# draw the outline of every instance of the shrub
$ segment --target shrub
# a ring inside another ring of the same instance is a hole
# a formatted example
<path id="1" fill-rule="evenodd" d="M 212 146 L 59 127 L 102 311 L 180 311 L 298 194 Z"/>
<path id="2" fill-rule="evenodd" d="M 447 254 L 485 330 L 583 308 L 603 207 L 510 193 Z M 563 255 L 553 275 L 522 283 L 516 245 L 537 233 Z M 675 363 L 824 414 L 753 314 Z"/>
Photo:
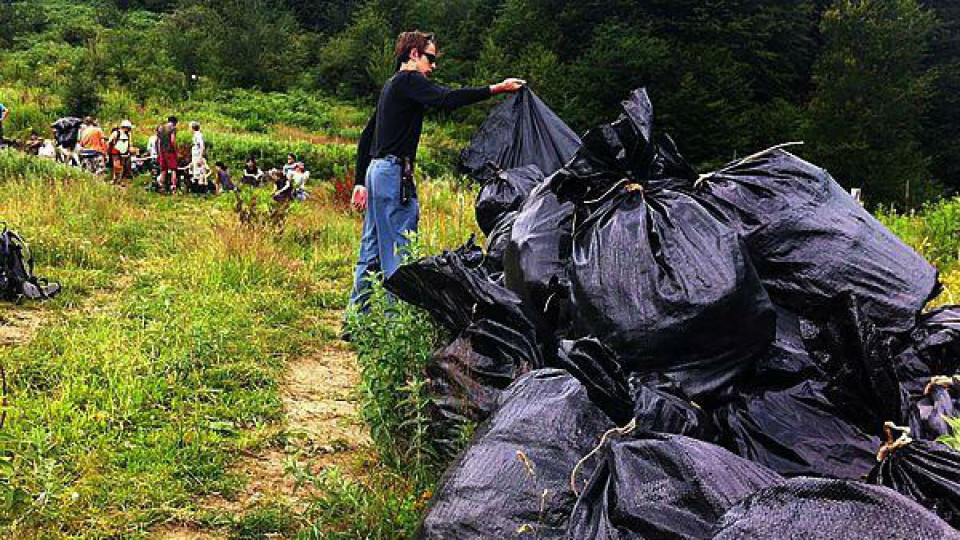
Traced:
<path id="1" fill-rule="evenodd" d="M 389 295 L 378 278 L 373 280 L 368 313 L 352 312 L 348 314 L 347 327 L 357 348 L 361 371 L 362 406 L 361 413 L 368 425 L 377 451 L 385 463 L 396 470 L 418 477 L 429 477 L 435 454 L 429 433 L 430 419 L 426 409 L 427 403 L 424 370 L 438 337 L 438 332 L 426 313 Z M 406 257 L 417 254 L 419 247 L 414 242 Z"/>

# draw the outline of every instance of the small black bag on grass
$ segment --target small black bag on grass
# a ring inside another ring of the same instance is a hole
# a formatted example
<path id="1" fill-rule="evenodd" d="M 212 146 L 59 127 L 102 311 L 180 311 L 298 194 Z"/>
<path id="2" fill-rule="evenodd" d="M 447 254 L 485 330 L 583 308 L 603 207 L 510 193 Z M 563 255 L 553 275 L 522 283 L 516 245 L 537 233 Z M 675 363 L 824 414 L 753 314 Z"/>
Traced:
<path id="1" fill-rule="evenodd" d="M 533 190 L 517 214 L 503 260 L 505 283 L 507 287 L 517 293 L 533 314 L 535 321 L 545 331 L 565 336 L 568 323 L 569 291 L 568 265 L 572 246 L 572 230 L 575 206 L 571 203 L 560 203 L 551 186 L 551 181 L 547 180 Z"/>
<path id="2" fill-rule="evenodd" d="M 581 144 L 579 137 L 528 88 L 523 88 L 492 109 L 488 117 L 470 143 L 460 154 L 460 171 L 473 175 L 482 174 L 484 168 L 490 165 L 500 169 L 508 169 L 534 164 L 547 175 L 560 168 L 574 154 Z"/>
<path id="3" fill-rule="evenodd" d="M 475 206 L 476 221 L 483 233 L 489 235 L 506 214 L 518 210 L 534 188 L 544 180 L 544 175 L 536 165 L 529 165 L 523 167 L 495 172 L 486 180 L 478 194 Z"/>
<path id="4" fill-rule="evenodd" d="M 576 500 L 570 486 L 570 475 L 575 466 L 596 444 L 602 434 L 614 425 L 604 413 L 592 404 L 583 385 L 563 370 L 545 369 L 531 372 L 522 377 L 504 392 L 500 406 L 475 434 L 471 444 L 446 471 L 437 488 L 427 513 L 415 537 L 424 540 L 464 540 L 522 538 L 561 539 Z"/>
<path id="5" fill-rule="evenodd" d="M 763 391 L 742 396 L 717 408 L 714 412 L 714 418 L 721 433 L 721 443 L 736 454 L 764 465 L 786 476 L 822 476 L 857 480 L 870 471 L 875 462 L 875 450 L 879 445 L 879 439 L 866 434 L 842 417 L 843 410 L 830 401 L 826 395 L 826 383 L 808 381 L 784 390 Z"/>
<path id="6" fill-rule="evenodd" d="M 889 489 L 851 481 L 798 478 L 759 491 L 738 503 L 721 518 L 712 540 L 878 540 L 960 540 L 960 534 L 941 519 L 911 500 Z"/>
<path id="7" fill-rule="evenodd" d="M 663 372 L 695 400 L 729 387 L 767 348 L 775 336 L 775 312 L 736 233 L 712 217 L 689 196 L 669 189 L 645 190 L 635 183 L 612 190 L 607 200 L 576 228 L 571 262 L 572 312 L 575 332 L 596 336 L 610 346 L 630 372 Z"/>
<path id="8" fill-rule="evenodd" d="M 464 426 L 469 422 L 479 423 L 486 419 L 498 405 L 502 392 L 520 376 L 543 364 L 536 343 L 509 327 L 487 319 L 472 324 L 450 344 L 436 352 L 427 365 L 427 392 L 430 402 L 436 446 L 444 456 L 452 458 L 460 446 Z"/>
<path id="9" fill-rule="evenodd" d="M 570 520 L 567 540 L 697 540 L 711 538 L 716 521 L 736 502 L 762 488 L 782 483 L 783 477 L 763 466 L 743 459 L 715 445 L 679 435 L 641 434 L 637 440 L 620 440 L 612 442 L 605 451 L 603 460 L 578 501 Z"/>
<path id="10" fill-rule="evenodd" d="M 743 235 L 750 255 L 765 286 L 774 302 L 804 316 L 808 310 L 822 305 L 841 292 L 851 291 L 865 302 L 868 317 L 884 330 L 906 331 L 912 328 L 919 312 L 939 289 L 936 269 L 892 233 L 863 208 L 824 170 L 780 149 L 772 149 L 735 162 L 698 180 L 692 192 L 705 207 Z"/>
<path id="11" fill-rule="evenodd" d="M 918 440 L 913 440 L 905 434 L 895 441 L 892 432 L 895 426 L 887 426 L 887 442 L 881 449 L 878 455 L 879 462 L 869 474 L 867 478 L 868 483 L 889 487 L 914 500 L 924 507 L 933 511 L 955 528 L 960 529 L 960 454 L 941 443 Z"/>
<path id="12" fill-rule="evenodd" d="M 34 261 L 28 245 L 19 234 L 4 227 L 0 236 L 0 297 L 7 300 L 16 302 L 23 299 L 40 300 L 52 298 L 61 292 L 61 285 L 56 282 L 50 282 L 34 275 Z"/>

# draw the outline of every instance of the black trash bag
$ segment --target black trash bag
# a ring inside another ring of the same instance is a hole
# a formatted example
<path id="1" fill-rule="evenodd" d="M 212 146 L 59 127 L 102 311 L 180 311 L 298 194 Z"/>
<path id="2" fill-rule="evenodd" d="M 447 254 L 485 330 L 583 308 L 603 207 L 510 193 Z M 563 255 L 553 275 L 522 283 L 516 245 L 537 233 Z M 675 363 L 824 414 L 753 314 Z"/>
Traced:
<path id="1" fill-rule="evenodd" d="M 935 376 L 934 372 L 927 363 L 921 360 L 913 344 L 908 344 L 894 359 L 894 366 L 901 385 L 908 393 L 911 399 L 918 400 L 924 397 L 924 392 L 931 378 Z"/>
<path id="2" fill-rule="evenodd" d="M 510 241 L 505 250 L 503 261 L 505 285 L 516 293 L 529 308 L 542 333 L 554 333 L 564 337 L 569 323 L 569 288 L 568 267 L 572 244 L 572 234 L 574 207 L 572 203 L 560 203 L 551 187 L 551 179 L 536 187 L 520 209 L 511 229 Z"/>
<path id="3" fill-rule="evenodd" d="M 867 482 L 872 484 L 886 486 L 914 500 L 925 508 L 930 509 L 955 528 L 960 529 L 960 454 L 941 443 L 911 439 L 907 434 L 894 441 L 892 430 L 896 426 L 889 426 L 887 430 L 888 441 L 881 449 L 878 455 L 879 462 L 868 475 Z"/>
<path id="4" fill-rule="evenodd" d="M 476 320 L 489 319 L 511 328 L 532 340 L 536 340 L 536 329 L 525 313 L 519 297 L 508 289 L 491 281 L 489 273 L 481 268 L 484 257 L 483 253 L 469 245 L 454 252 L 448 251 L 436 256 L 428 257 L 400 266 L 393 275 L 385 281 L 385 288 L 399 298 L 428 311 L 435 320 L 456 336 Z"/>
<path id="5" fill-rule="evenodd" d="M 570 475 L 577 463 L 590 452 L 605 431 L 614 426 L 601 410 L 593 405 L 584 386 L 563 370 L 544 369 L 532 372 L 520 378 L 503 394 L 500 406 L 474 436 L 473 442 L 446 471 L 437 488 L 427 513 L 415 537 L 424 540 L 458 540 L 524 538 L 561 539 L 576 499 L 570 487 Z M 592 465 L 588 464 L 586 474 L 592 474 Z"/>
<path id="6" fill-rule="evenodd" d="M 716 521 L 736 502 L 760 489 L 781 483 L 785 480 L 775 472 L 763 466 L 743 459 L 715 445 L 679 435 L 641 434 L 639 439 L 614 441 L 607 448 L 602 461 L 574 508 L 567 534 L 567 540 L 695 540 L 711 538 Z"/>
<path id="7" fill-rule="evenodd" d="M 808 380 L 823 380 L 825 375 L 807 351 L 803 340 L 801 319 L 790 311 L 775 305 L 776 317 L 776 332 L 775 339 L 766 352 L 759 357 L 744 385 L 745 389 L 764 389 L 787 388 Z"/>
<path id="8" fill-rule="evenodd" d="M 712 540 L 876 540 L 880 538 L 892 540 L 959 540 L 960 534 L 941 519 L 913 501 L 887 488 L 849 481 L 805 478 L 798 478 L 760 490 L 732 507 L 720 520 Z"/>
<path id="9" fill-rule="evenodd" d="M 641 88 L 632 92 L 629 98 L 621 103 L 624 112 L 617 121 L 590 130 L 584 136 L 583 145 L 566 165 L 556 173 L 555 190 L 563 201 L 582 203 L 588 200 L 602 198 L 602 194 L 624 179 L 639 182 L 667 179 L 687 187 L 698 175 L 679 153 L 672 139 L 667 135 L 653 133 L 653 108 L 645 89 Z"/>
<path id="10" fill-rule="evenodd" d="M 960 372 L 960 305 L 949 305 L 937 308 L 920 316 L 917 325 L 911 332 L 911 338 L 919 358 L 926 363 L 934 374 L 952 374 Z"/>
<path id="11" fill-rule="evenodd" d="M 785 476 L 820 476 L 850 479 L 859 479 L 871 470 L 875 462 L 875 451 L 881 441 L 877 438 L 865 433 L 843 418 L 843 411 L 826 397 L 826 383 L 808 381 L 784 390 L 763 391 L 742 396 L 717 408 L 714 412 L 714 419 L 721 433 L 721 444 L 740 456 L 762 464 Z"/>
<path id="12" fill-rule="evenodd" d="M 80 134 L 80 127 L 83 122 L 81 119 L 74 117 L 62 117 L 50 125 L 54 132 L 54 138 L 57 145 L 69 149 L 73 149 L 77 145 Z"/>
<path id="13" fill-rule="evenodd" d="M 27 242 L 17 233 L 4 226 L 0 234 L 0 299 L 16 302 L 26 299 L 35 300 L 44 300 L 53 298 L 61 292 L 61 284 L 57 282 L 51 282 L 34 274 L 34 258 Z"/>
<path id="14" fill-rule="evenodd" d="M 918 438 L 926 440 L 936 440 L 943 436 L 950 435 L 953 431 L 946 419 L 960 416 L 960 376 L 948 377 L 942 376 L 940 377 L 933 377 L 924 389 L 923 396 L 913 404 L 910 426 L 913 432 Z"/>
<path id="15" fill-rule="evenodd" d="M 486 270 L 490 273 L 490 277 L 495 280 L 503 277 L 503 262 L 506 250 L 509 244 L 512 230 L 517 215 L 516 212 L 510 212 L 502 217 L 494 229 L 488 234 L 484 249 L 485 253 L 483 265 Z"/>
<path id="16" fill-rule="evenodd" d="M 942 306 L 919 316 L 917 324 L 906 336 L 894 361 L 898 377 L 912 398 L 916 400 L 924 397 L 924 392 L 932 376 L 960 373 L 960 306 Z"/>
<path id="17" fill-rule="evenodd" d="M 435 353 L 428 363 L 426 389 L 429 399 L 435 445 L 444 457 L 452 457 L 460 447 L 465 425 L 484 421 L 497 406 L 502 392 L 520 376 L 543 364 L 537 344 L 529 341 L 529 337 L 497 322 L 485 319 L 472 324 L 451 343 Z"/>
<path id="18" fill-rule="evenodd" d="M 919 312 L 939 291 L 936 269 L 892 233 L 863 208 L 825 171 L 781 149 L 772 149 L 735 162 L 700 179 L 692 190 L 697 199 L 714 214 L 743 235 L 751 258 L 772 300 L 802 316 L 844 291 L 851 291 L 864 301 L 867 315 L 881 330 L 906 331 L 912 328 Z"/>
<path id="19" fill-rule="evenodd" d="M 544 175 L 536 165 L 528 165 L 522 167 L 496 172 L 486 181 L 478 194 L 475 206 L 475 212 L 477 223 L 484 234 L 489 235 L 506 214 L 519 210 L 531 191 L 544 180 Z"/>
<path id="20" fill-rule="evenodd" d="M 696 401 L 730 387 L 768 347 L 775 335 L 776 315 L 736 232 L 714 219 L 688 195 L 668 189 L 645 190 L 635 183 L 611 190 L 607 200 L 576 228 L 570 270 L 572 289 L 571 311 L 576 333 L 596 336 L 615 351 L 628 371 L 663 372 Z"/>
<path id="21" fill-rule="evenodd" d="M 705 441 L 715 441 L 717 436 L 716 427 L 708 414 L 697 404 L 684 395 L 680 388 L 660 374 L 632 375 L 629 382 L 632 399 L 634 403 L 633 417 L 638 430 L 652 432 L 683 435 Z"/>
<path id="22" fill-rule="evenodd" d="M 524 88 L 493 108 L 488 117 L 470 143 L 460 154 L 460 168 L 462 172 L 470 174 L 482 173 L 484 168 L 492 164 L 495 168 L 510 169 L 527 165 L 535 165 L 547 175 L 563 166 L 581 145 L 579 137 L 528 88 Z"/>
<path id="23" fill-rule="evenodd" d="M 804 341 L 807 349 L 825 375 L 827 380 L 826 395 L 842 412 L 843 416 L 856 424 L 866 433 L 881 433 L 885 422 L 906 423 L 910 416 L 910 397 L 900 382 L 892 352 L 897 343 L 893 336 L 878 331 L 869 318 L 863 304 L 853 293 L 845 292 L 832 299 L 809 317 L 804 328 Z"/>
<path id="24" fill-rule="evenodd" d="M 620 425 L 628 423 L 633 415 L 633 402 L 626 374 L 622 370 L 612 351 L 594 338 L 583 338 L 575 341 L 565 340 L 560 342 L 557 357 L 553 361 L 556 367 L 566 370 L 584 385 L 593 404 L 599 407 L 616 423 Z"/>

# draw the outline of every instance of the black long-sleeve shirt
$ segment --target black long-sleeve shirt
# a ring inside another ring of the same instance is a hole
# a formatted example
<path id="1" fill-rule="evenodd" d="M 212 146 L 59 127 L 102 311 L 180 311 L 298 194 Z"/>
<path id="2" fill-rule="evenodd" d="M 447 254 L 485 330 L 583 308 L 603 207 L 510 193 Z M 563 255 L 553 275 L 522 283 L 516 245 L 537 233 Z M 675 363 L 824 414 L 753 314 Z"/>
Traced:
<path id="1" fill-rule="evenodd" d="M 451 89 L 434 83 L 418 71 L 399 71 L 387 81 L 381 92 L 376 110 L 361 134 L 358 146 L 355 185 L 364 185 L 366 172 L 372 158 L 393 155 L 401 158 L 406 157 L 415 160 L 422 129 L 424 111 L 428 107 L 450 110 L 487 99 L 492 95 L 488 87 L 471 87 L 459 89 Z"/>

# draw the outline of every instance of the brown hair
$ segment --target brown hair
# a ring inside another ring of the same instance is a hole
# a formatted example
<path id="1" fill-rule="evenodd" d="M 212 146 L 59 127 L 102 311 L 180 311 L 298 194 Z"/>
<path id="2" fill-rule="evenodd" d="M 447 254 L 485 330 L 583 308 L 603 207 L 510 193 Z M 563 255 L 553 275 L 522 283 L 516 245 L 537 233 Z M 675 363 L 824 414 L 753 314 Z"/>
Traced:
<path id="1" fill-rule="evenodd" d="M 413 31 L 403 32 L 398 36 L 395 48 L 396 67 L 399 69 L 399 65 L 409 60 L 409 55 L 412 49 L 416 48 L 421 55 L 429 43 L 435 43 L 435 34 L 415 30 Z"/>

